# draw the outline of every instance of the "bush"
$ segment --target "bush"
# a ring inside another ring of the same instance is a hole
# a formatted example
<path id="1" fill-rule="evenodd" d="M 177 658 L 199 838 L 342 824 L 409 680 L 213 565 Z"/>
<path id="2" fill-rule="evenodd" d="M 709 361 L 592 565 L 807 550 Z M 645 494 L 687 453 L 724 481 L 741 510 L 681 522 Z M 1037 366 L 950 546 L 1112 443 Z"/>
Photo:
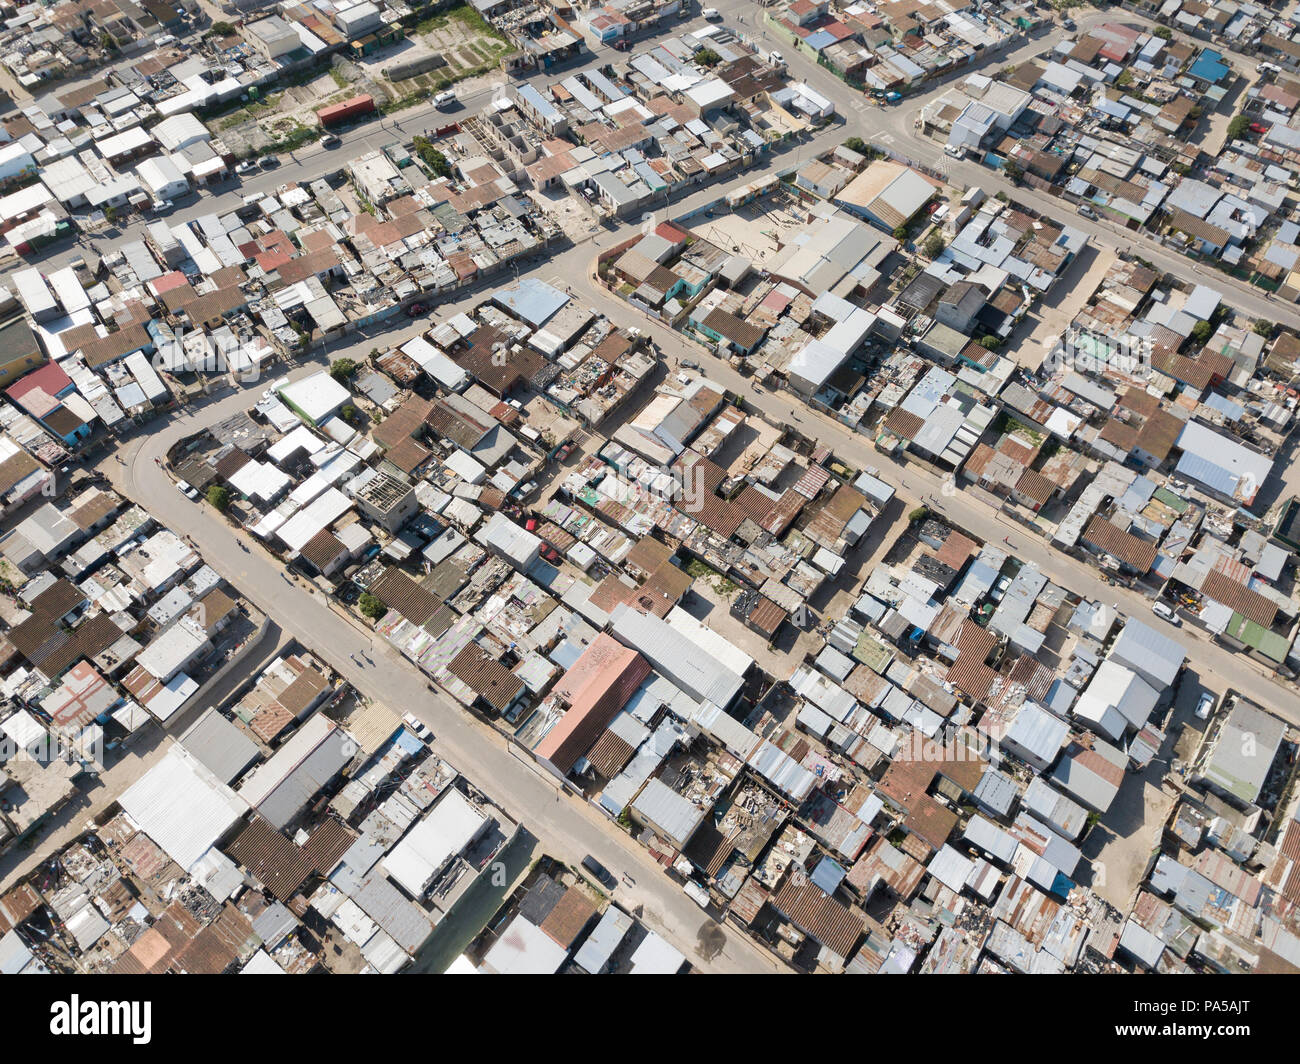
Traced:
<path id="1" fill-rule="evenodd" d="M 906 242 L 908 235 L 908 230 L 903 226 L 899 226 L 893 230 L 892 235 L 894 239 L 900 243 Z"/>
<path id="2" fill-rule="evenodd" d="M 354 376 L 358 368 L 357 364 L 354 360 L 344 357 L 332 362 L 329 369 L 330 376 L 340 383 L 347 381 Z"/>
<path id="3" fill-rule="evenodd" d="M 936 258 L 942 253 L 946 246 L 946 242 L 941 233 L 937 230 L 933 230 L 927 238 L 924 244 L 923 249 L 926 255 L 932 259 Z"/>
<path id="4" fill-rule="evenodd" d="M 1173 35 L 1172 30 L 1165 26 L 1161 25 L 1154 28 L 1152 32 L 1155 36 L 1165 40 L 1171 40 Z"/>
<path id="5" fill-rule="evenodd" d="M 869 150 L 869 146 L 859 137 L 849 137 L 842 146 L 852 151 L 865 155 Z"/>
<path id="6" fill-rule="evenodd" d="M 924 521 L 928 516 L 930 511 L 927 506 L 923 505 L 916 508 L 909 513 L 909 521 L 914 524 Z"/>
<path id="7" fill-rule="evenodd" d="M 979 341 L 980 345 L 986 349 L 991 351 L 996 350 L 1002 345 L 1002 340 L 998 337 L 991 335 L 985 335 Z"/>
<path id="8" fill-rule="evenodd" d="M 1023 175 L 1023 168 L 1014 160 L 1008 159 L 1004 164 L 1003 169 L 1003 173 L 1006 178 L 1014 183 L 1018 183 Z"/>
<path id="9" fill-rule="evenodd" d="M 376 597 L 368 592 L 363 592 L 358 599 L 358 607 L 363 615 L 376 621 L 381 620 L 387 611 L 387 607 Z"/>
<path id="10" fill-rule="evenodd" d="M 231 35 L 235 32 L 235 28 L 231 23 L 224 21 L 217 21 L 212 24 L 205 36 L 224 37 Z"/>
<path id="11" fill-rule="evenodd" d="M 428 139 L 422 136 L 413 137 L 413 147 L 421 159 L 434 175 L 438 177 L 449 177 L 452 172 L 452 167 L 444 155 L 434 147 Z"/>
<path id="12" fill-rule="evenodd" d="M 1190 335 L 1192 340 L 1197 344 L 1202 346 L 1208 342 L 1213 335 L 1214 329 L 1210 323 L 1205 321 L 1199 321 L 1193 328 Z"/>
<path id="13" fill-rule="evenodd" d="M 721 61 L 721 56 L 715 51 L 709 48 L 704 48 L 695 54 L 694 58 L 694 62 L 699 65 L 708 68 L 715 66 Z"/>
<path id="14" fill-rule="evenodd" d="M 1275 324 L 1263 319 L 1255 320 L 1252 331 L 1266 339 L 1271 338 L 1275 328 Z"/>
<path id="15" fill-rule="evenodd" d="M 1237 114 L 1230 122 L 1227 128 L 1227 135 L 1230 140 L 1241 139 L 1249 130 L 1250 121 L 1247 115 L 1243 114 Z"/>
<path id="16" fill-rule="evenodd" d="M 340 415 L 344 420 L 350 424 L 354 422 L 357 418 L 358 414 L 357 408 L 351 404 L 345 404 L 340 411 Z"/>
<path id="17" fill-rule="evenodd" d="M 207 489 L 206 496 L 208 503 L 221 512 L 225 512 L 228 508 L 230 503 L 230 493 L 226 487 L 219 485 L 212 485 Z"/>

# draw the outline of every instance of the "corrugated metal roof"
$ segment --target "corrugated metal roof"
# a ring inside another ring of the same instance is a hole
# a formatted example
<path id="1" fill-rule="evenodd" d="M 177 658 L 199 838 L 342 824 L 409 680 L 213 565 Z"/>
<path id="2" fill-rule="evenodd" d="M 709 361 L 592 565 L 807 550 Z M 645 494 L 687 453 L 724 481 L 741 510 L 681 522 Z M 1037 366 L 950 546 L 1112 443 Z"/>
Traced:
<path id="1" fill-rule="evenodd" d="M 172 745 L 157 764 L 121 795 L 120 804 L 129 817 L 183 868 L 188 869 L 247 811 L 247 804 L 181 745 Z"/>

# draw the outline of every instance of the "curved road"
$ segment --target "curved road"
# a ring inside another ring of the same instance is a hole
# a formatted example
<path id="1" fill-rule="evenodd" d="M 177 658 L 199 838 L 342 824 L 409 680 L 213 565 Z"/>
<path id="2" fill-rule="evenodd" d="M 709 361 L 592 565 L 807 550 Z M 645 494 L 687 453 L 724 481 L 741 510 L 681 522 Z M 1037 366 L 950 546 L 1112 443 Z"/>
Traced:
<path id="1" fill-rule="evenodd" d="M 206 561 L 232 585 L 367 696 L 399 710 L 412 712 L 434 729 L 436 749 L 539 838 L 546 851 L 575 866 L 591 853 L 617 876 L 630 875 L 635 885 L 620 884 L 612 895 L 672 942 L 693 964 L 711 972 L 775 972 L 784 970 L 767 952 L 729 925 L 719 925 L 689 900 L 639 844 L 578 798 L 560 793 L 553 781 L 497 732 L 445 698 L 427 691 L 423 674 L 379 639 L 331 609 L 323 595 L 289 580 L 279 562 L 257 545 L 242 551 L 242 536 L 205 504 L 196 504 L 181 494 L 158 462 L 175 442 L 218 419 L 248 408 L 255 397 L 250 391 L 238 391 L 127 441 L 118 451 L 122 464 L 110 457 L 100 467 L 130 498 L 148 501 L 149 512 L 176 532 L 195 538 Z M 376 666 L 359 668 L 349 655 L 365 653 L 374 658 Z M 318 369 L 304 366 L 289 375 L 297 377 Z"/>

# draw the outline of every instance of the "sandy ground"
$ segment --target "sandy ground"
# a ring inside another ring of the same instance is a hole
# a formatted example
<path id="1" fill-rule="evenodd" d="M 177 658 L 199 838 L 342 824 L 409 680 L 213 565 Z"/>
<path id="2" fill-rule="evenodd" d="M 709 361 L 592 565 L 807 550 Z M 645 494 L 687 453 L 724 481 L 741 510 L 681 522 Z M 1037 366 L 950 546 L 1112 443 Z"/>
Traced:
<path id="1" fill-rule="evenodd" d="M 782 241 L 803 223 L 804 212 L 787 208 L 773 207 L 769 198 L 767 208 L 762 205 L 747 205 L 734 212 L 709 219 L 701 215 L 691 230 L 724 250 L 744 255 L 752 260 L 756 268 L 762 269 L 775 255 Z"/>
<path id="2" fill-rule="evenodd" d="M 1005 353 L 1025 369 L 1036 372 L 1075 316 L 1086 305 L 1107 271 L 1117 259 L 1116 253 L 1111 247 L 1090 245 L 1075 260 L 1043 299 L 1038 302 L 1019 327 Z"/>

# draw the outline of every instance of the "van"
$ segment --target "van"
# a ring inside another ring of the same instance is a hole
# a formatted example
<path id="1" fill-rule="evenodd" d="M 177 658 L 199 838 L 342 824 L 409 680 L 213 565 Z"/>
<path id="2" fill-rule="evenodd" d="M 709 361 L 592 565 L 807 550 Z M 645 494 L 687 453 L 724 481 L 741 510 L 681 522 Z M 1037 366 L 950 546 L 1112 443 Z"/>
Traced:
<path id="1" fill-rule="evenodd" d="M 455 92 L 449 89 L 439 93 L 434 96 L 433 101 L 436 107 L 440 109 L 445 109 L 453 105 L 457 102 L 457 97 Z"/>
<path id="2" fill-rule="evenodd" d="M 781 53 L 774 51 L 770 51 L 765 58 L 770 65 L 777 67 L 785 67 L 786 63 Z"/>
<path id="3" fill-rule="evenodd" d="M 718 9 L 711 7 L 704 7 L 701 12 L 703 18 L 710 21 L 720 19 L 721 15 Z"/>
<path id="4" fill-rule="evenodd" d="M 1171 607 L 1161 601 L 1155 601 L 1151 608 L 1153 613 L 1175 626 L 1180 626 L 1181 620 Z"/>

